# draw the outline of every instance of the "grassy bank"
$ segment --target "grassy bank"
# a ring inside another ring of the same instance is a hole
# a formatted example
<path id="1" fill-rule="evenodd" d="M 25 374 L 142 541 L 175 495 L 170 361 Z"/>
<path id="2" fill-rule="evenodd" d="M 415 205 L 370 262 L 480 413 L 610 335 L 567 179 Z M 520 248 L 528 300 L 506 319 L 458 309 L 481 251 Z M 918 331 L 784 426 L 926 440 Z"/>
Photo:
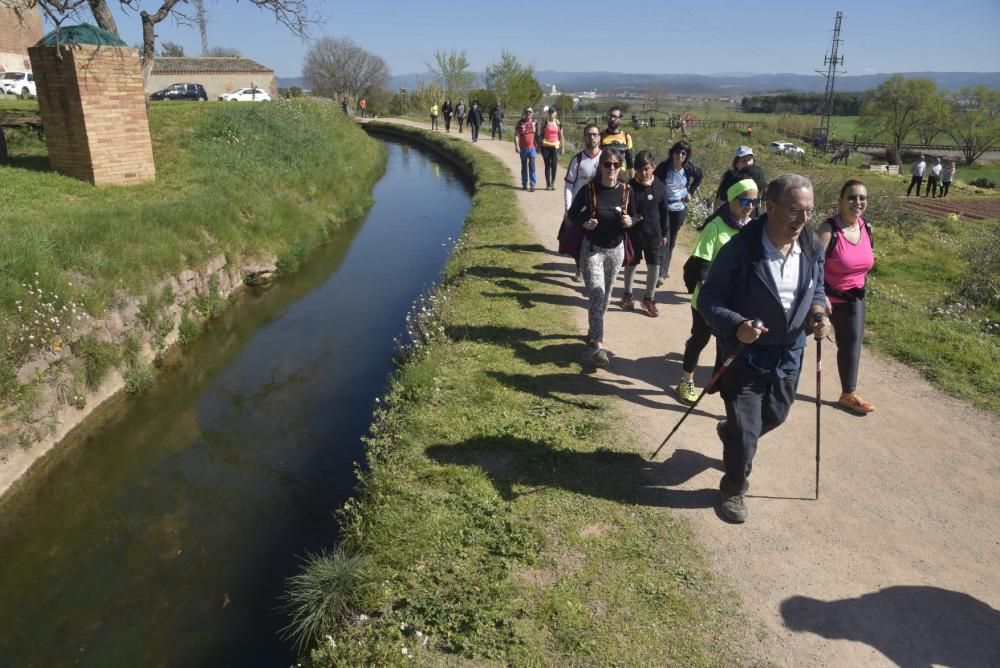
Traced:
<path id="1" fill-rule="evenodd" d="M 3 417 L 9 420 L 32 399 L 32 381 L 16 381 L 15 370 L 36 357 L 58 353 L 71 344 L 80 363 L 69 399 L 80 401 L 83 387 L 96 387 L 101 372 L 135 356 L 135 347 L 143 341 L 162 342 L 165 333 L 177 326 L 182 341 L 197 335 L 197 320 L 223 307 L 209 290 L 180 323 L 166 322 L 160 314 L 173 303 L 173 294 L 152 294 L 153 287 L 166 276 L 203 265 L 208 259 L 224 253 L 230 262 L 277 257 L 279 270 L 292 270 L 343 221 L 361 214 L 370 204 L 370 189 L 385 164 L 379 147 L 332 105 L 303 101 L 268 104 L 203 104 L 151 105 L 150 122 L 157 173 L 156 182 L 133 186 L 97 188 L 50 171 L 44 144 L 24 133 L 11 142 L 12 164 L 0 167 L 0 272 L 0 405 L 16 406 Z M 126 341 L 79 340 L 88 318 L 98 318 L 126 300 L 139 297 L 142 330 Z M 27 102 L 13 101 L 10 114 L 32 111 Z"/>
<path id="2" fill-rule="evenodd" d="M 610 389 L 591 375 L 580 373 L 584 346 L 565 306 L 578 303 L 552 280 L 556 258 L 534 243 L 520 215 L 507 170 L 497 160 L 465 143 L 421 132 L 425 140 L 442 144 L 465 160 L 476 177 L 477 189 L 461 243 L 447 266 L 443 289 L 414 313 L 410 328 L 420 345 L 408 349 L 368 437 L 369 470 L 363 474 L 358 496 L 342 509 L 342 542 L 338 553 L 317 557 L 290 583 L 289 596 L 300 631 L 313 641 L 307 654 L 313 665 L 397 665 L 415 656 L 421 665 L 457 665 L 461 658 L 488 665 L 735 665 L 742 661 L 736 640 L 743 628 L 736 599 L 712 575 L 686 524 L 675 519 L 666 508 L 679 502 L 657 484 L 657 470 L 636 453 L 610 404 Z"/>

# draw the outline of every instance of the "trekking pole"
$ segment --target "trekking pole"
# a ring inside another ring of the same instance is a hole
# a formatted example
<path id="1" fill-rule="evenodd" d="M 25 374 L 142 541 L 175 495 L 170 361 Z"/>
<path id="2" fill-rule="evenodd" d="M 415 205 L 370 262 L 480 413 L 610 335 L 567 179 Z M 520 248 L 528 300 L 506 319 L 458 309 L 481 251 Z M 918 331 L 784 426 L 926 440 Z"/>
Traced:
<path id="1" fill-rule="evenodd" d="M 816 460 L 815 483 L 815 499 L 819 500 L 820 464 L 821 422 L 821 382 L 822 360 L 821 362 L 822 340 L 821 336 L 816 338 L 816 433 Z M 813 314 L 813 321 L 817 326 L 822 320 L 823 314 L 818 312 Z"/>
<path id="2" fill-rule="evenodd" d="M 741 342 L 735 351 L 728 357 L 724 360 L 722 364 L 702 391 L 695 401 L 689 408 L 656 450 L 650 457 L 650 461 L 652 461 L 698 404 L 705 395 L 714 386 L 747 344 Z M 764 327 L 763 321 L 756 319 L 751 322 L 751 326 L 757 329 Z"/>

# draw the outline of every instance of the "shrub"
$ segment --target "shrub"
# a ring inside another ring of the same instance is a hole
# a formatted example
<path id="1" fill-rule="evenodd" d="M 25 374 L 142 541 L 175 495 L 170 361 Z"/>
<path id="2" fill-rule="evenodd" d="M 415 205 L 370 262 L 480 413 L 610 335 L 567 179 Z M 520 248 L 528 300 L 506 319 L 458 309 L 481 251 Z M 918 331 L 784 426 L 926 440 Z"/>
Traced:
<path id="1" fill-rule="evenodd" d="M 980 177 L 971 181 L 971 185 L 984 188 L 992 189 L 996 187 L 996 183 L 995 182 L 984 177 Z"/>
<path id="2" fill-rule="evenodd" d="M 72 346 L 73 353 L 83 361 L 85 373 L 84 378 L 86 386 L 91 390 L 96 390 L 104 379 L 108 371 L 119 362 L 120 357 L 118 349 L 114 344 L 98 340 L 94 335 L 90 334 L 82 338 Z"/>

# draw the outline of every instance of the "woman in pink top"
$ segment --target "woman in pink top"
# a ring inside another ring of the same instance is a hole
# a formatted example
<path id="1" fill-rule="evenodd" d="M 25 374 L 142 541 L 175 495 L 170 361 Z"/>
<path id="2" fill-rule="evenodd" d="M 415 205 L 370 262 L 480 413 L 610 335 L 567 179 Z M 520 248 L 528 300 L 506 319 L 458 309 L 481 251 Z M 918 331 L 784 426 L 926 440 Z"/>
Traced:
<path id="1" fill-rule="evenodd" d="M 823 222 L 818 231 L 821 239 L 827 249 L 824 276 L 826 293 L 832 305 L 831 320 L 834 326 L 837 346 L 837 360 L 842 389 L 838 405 L 845 409 L 861 415 L 873 412 L 874 406 L 861 398 L 856 392 L 857 379 L 864 329 L 866 276 L 875 264 L 870 228 L 862 216 L 867 207 L 868 195 L 865 185 L 859 180 L 847 180 L 842 188 L 839 201 L 839 214 Z"/>

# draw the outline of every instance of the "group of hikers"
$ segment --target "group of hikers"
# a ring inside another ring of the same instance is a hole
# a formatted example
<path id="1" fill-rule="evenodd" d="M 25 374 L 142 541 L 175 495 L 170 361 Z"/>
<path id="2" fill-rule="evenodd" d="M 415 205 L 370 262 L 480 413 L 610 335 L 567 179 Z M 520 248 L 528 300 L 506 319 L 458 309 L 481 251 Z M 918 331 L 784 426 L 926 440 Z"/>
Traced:
<path id="1" fill-rule="evenodd" d="M 863 416 L 875 408 L 856 393 L 865 317 L 865 280 L 875 261 L 871 228 L 864 216 L 869 196 L 864 182 L 849 179 L 840 190 L 838 212 L 814 230 L 809 224 L 815 207 L 812 183 L 800 174 L 782 174 L 768 181 L 750 146 L 739 146 L 715 193 L 713 212 L 704 223 L 684 270 L 685 287 L 692 293 L 690 335 L 685 344 L 681 376 L 676 389 L 680 401 L 691 406 L 700 398 L 693 377 L 700 355 L 714 334 L 717 342 L 715 368 L 726 367 L 710 391 L 719 391 L 727 410 L 716 431 L 723 444 L 725 473 L 720 484 L 720 514 L 731 523 L 747 520 L 745 496 L 758 439 L 784 422 L 794 400 L 808 334 L 820 338 L 834 333 L 842 392 L 837 404 L 844 409 Z M 589 297 L 587 342 L 594 366 L 607 367 L 611 360 L 604 344 L 605 316 L 619 271 L 625 267 L 621 309 L 635 312 L 637 299 L 632 290 L 638 265 L 645 260 L 646 281 L 640 304 L 647 317 L 659 317 L 655 292 L 667 275 L 678 234 L 704 175 L 692 161 L 691 143 L 681 140 L 672 145 L 665 160 L 658 163 L 648 149 L 633 153 L 632 136 L 621 129 L 622 109 L 610 109 L 605 129 L 589 123 L 583 130 L 583 149 L 570 159 L 564 181 L 564 217 L 559 233 L 560 251 L 577 259 L 577 280 L 583 280 Z M 520 156 L 522 189 L 535 189 L 534 149 L 564 146 L 556 111 L 549 109 L 544 124 L 535 123 L 529 106 L 515 129 L 515 148 Z M 550 166 L 546 159 L 546 187 L 551 187 Z"/>
<path id="2" fill-rule="evenodd" d="M 916 196 L 921 197 L 920 192 L 925 173 L 927 177 L 927 185 L 924 196 L 929 196 L 933 198 L 947 196 L 956 172 L 956 162 L 952 159 L 947 166 L 943 165 L 940 158 L 935 158 L 935 163 L 928 171 L 925 157 L 922 153 L 910 167 L 911 173 L 911 180 L 906 194 L 909 198 L 915 185 L 916 189 Z"/>
<path id="3" fill-rule="evenodd" d="M 445 99 L 441 105 L 433 104 L 430 111 L 432 131 L 439 129 L 438 117 L 443 117 L 445 132 L 450 133 L 453 119 L 457 124 L 459 133 L 463 132 L 464 125 L 468 125 L 473 143 L 478 141 L 479 132 L 484 120 L 483 112 L 477 100 L 471 101 L 471 106 L 467 108 L 464 99 L 461 98 L 453 105 L 450 99 Z M 505 114 L 499 102 L 490 110 L 488 118 L 491 124 L 491 135 L 493 139 L 503 138 Z"/>

